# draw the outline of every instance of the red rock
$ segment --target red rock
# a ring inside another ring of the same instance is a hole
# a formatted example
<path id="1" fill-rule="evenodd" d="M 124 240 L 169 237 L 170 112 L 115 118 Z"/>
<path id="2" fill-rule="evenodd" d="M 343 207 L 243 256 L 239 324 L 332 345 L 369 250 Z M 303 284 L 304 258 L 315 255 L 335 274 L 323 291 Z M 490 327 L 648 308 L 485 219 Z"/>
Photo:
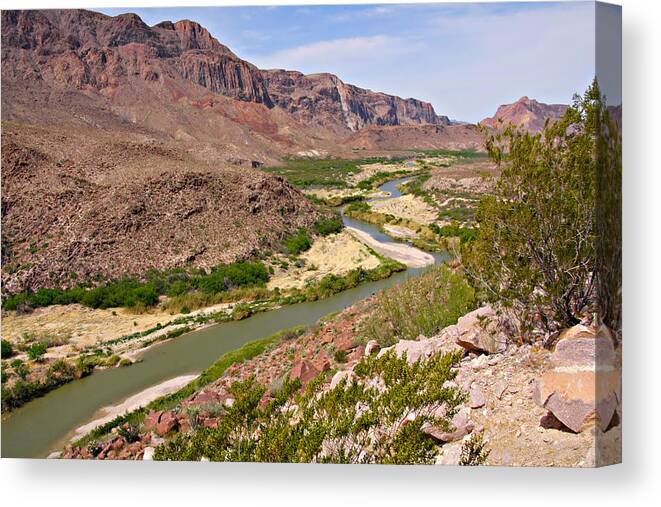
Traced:
<path id="1" fill-rule="evenodd" d="M 307 360 L 302 360 L 295 363 L 292 368 L 290 372 L 290 380 L 300 379 L 302 386 L 306 385 L 312 380 L 317 377 L 320 372 Z"/>
<path id="2" fill-rule="evenodd" d="M 163 436 L 178 427 L 178 422 L 174 415 L 170 412 L 164 412 L 159 419 L 158 423 L 155 428 L 156 432 L 159 436 Z"/>
<path id="3" fill-rule="evenodd" d="M 151 430 L 155 429 L 159 421 L 163 411 L 153 411 L 153 410 L 148 413 L 143 422 L 143 425 L 146 430 Z"/>
<path id="4" fill-rule="evenodd" d="M 314 362 L 314 366 L 317 370 L 321 372 L 329 370 L 331 366 L 331 359 L 323 347 L 319 352 Z"/>

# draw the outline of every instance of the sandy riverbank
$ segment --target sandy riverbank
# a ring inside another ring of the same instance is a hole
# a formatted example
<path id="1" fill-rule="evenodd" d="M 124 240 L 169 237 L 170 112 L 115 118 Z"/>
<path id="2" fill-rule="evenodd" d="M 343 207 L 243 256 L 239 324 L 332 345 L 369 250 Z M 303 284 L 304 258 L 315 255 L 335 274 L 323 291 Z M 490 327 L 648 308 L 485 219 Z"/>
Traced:
<path id="1" fill-rule="evenodd" d="M 369 246 L 375 251 L 380 254 L 402 263 L 409 267 L 416 268 L 428 266 L 434 264 L 434 257 L 426 252 L 408 245 L 397 243 L 385 243 L 378 241 L 368 234 L 352 227 L 345 228 L 356 236 L 362 242 Z"/>

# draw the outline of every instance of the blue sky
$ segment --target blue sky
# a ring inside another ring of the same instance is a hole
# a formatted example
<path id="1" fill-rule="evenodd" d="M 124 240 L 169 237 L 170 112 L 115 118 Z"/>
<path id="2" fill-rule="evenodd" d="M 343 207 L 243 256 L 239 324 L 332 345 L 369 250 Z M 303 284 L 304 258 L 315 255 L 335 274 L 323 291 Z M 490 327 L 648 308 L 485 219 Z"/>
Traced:
<path id="1" fill-rule="evenodd" d="M 457 119 L 475 122 L 493 114 L 498 105 L 512 102 L 524 95 L 549 103 L 569 103 L 574 92 L 583 92 L 594 76 L 595 33 L 594 22 L 594 2 L 553 2 L 548 3 L 434 4 L 385 4 L 320 6 L 139 8 L 96 9 L 110 15 L 135 12 L 151 25 L 166 20 L 192 19 L 203 25 L 220 41 L 241 57 L 262 68 L 288 68 L 306 73 L 332 72 L 346 82 L 370 89 L 430 101 L 438 113 Z"/>

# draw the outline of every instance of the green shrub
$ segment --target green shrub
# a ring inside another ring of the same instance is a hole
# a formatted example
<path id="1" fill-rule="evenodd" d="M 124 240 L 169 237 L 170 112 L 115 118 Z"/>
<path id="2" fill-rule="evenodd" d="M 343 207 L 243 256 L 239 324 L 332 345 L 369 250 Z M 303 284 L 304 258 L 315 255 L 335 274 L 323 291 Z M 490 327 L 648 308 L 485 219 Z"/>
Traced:
<path id="1" fill-rule="evenodd" d="M 462 445 L 459 464 L 461 466 L 476 466 L 483 465 L 490 454 L 490 450 L 486 449 L 486 444 L 481 433 L 477 434 L 473 434 L 469 439 L 464 441 Z"/>
<path id="2" fill-rule="evenodd" d="M 340 232 L 344 226 L 342 219 L 342 217 L 338 215 L 334 215 L 332 218 L 321 219 L 315 223 L 314 228 L 315 231 L 322 236 L 326 236 L 331 234 Z"/>
<path id="3" fill-rule="evenodd" d="M 486 143 L 489 154 L 502 170 L 493 195 L 483 197 L 476 211 L 480 235 L 462 254 L 467 273 L 483 296 L 513 309 L 525 327 L 530 326 L 534 316 L 541 316 L 544 325 L 550 331 L 574 325 L 584 317 L 600 310 L 613 330 L 619 326 L 619 306 L 600 302 L 597 291 L 604 279 L 610 278 L 610 302 L 619 301 L 618 276 L 609 277 L 620 269 L 618 259 L 622 249 L 611 243 L 610 258 L 604 256 L 598 261 L 597 245 L 622 231 L 617 223 L 621 211 L 605 211 L 597 204 L 620 182 L 615 166 L 609 170 L 613 180 L 602 181 L 601 165 L 617 164 L 621 159 L 621 146 L 617 139 L 602 139 L 604 131 L 613 129 L 596 81 L 582 98 L 576 97 L 574 105 L 567 108 L 562 118 L 554 123 L 547 123 L 542 134 L 533 135 L 510 128 L 500 135 L 489 137 Z M 603 220 L 612 221 L 612 230 L 603 236 L 597 234 L 600 213 L 604 213 Z M 598 189 L 598 181 L 604 186 L 603 191 Z"/>
<path id="4" fill-rule="evenodd" d="M 12 345 L 9 341 L 2 339 L 0 342 L 1 350 L 0 358 L 5 359 L 12 357 L 15 353 Z"/>
<path id="5" fill-rule="evenodd" d="M 302 252 L 308 250 L 311 246 L 311 241 L 307 233 L 303 230 L 299 230 L 298 232 L 284 241 L 284 246 L 287 252 L 292 255 L 297 255 Z"/>
<path id="6" fill-rule="evenodd" d="M 324 379 L 322 375 L 309 384 L 303 393 L 299 394 L 300 382 L 287 379 L 267 406 L 261 409 L 259 403 L 266 389 L 252 378 L 232 384 L 230 390 L 235 401 L 215 429 L 200 428 L 188 435 L 178 435 L 174 440 L 156 447 L 155 460 L 198 460 L 203 457 L 217 461 L 372 463 L 399 463 L 416 464 L 433 463 L 435 443 L 421 432 L 422 425 L 428 422 L 448 428 L 450 421 L 436 415 L 443 412 L 451 416 L 464 398 L 457 387 L 444 387 L 445 382 L 455 377 L 460 354 L 435 355 L 427 361 L 410 364 L 406 360 L 389 353 L 378 359 L 374 356 L 362 359 L 353 370 L 362 382 L 348 383 L 344 380 L 332 390 L 323 391 Z M 386 390 L 366 386 L 368 378 L 382 377 Z M 416 413 L 414 422 L 402 425 L 401 421 Z M 372 442 L 372 434 L 380 436 L 376 443 Z"/>
<path id="7" fill-rule="evenodd" d="M 26 352 L 28 356 L 31 360 L 40 360 L 46 352 L 47 348 L 45 344 L 40 342 L 37 342 L 32 344 L 27 348 Z"/>

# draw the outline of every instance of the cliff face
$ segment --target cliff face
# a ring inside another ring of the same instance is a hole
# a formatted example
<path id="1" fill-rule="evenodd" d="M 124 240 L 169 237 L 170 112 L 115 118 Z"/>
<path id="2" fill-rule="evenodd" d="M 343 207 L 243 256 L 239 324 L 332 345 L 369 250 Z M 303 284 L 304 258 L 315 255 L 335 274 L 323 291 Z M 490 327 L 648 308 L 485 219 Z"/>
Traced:
<path id="1" fill-rule="evenodd" d="M 3 79 L 13 82 L 33 82 L 49 89 L 93 91 L 101 93 L 111 101 L 117 88 L 138 79 L 156 88 L 184 82 L 200 86 L 213 93 L 241 101 L 262 104 L 269 108 L 280 107 L 305 126 L 320 126 L 335 135 L 354 132 L 368 125 L 386 126 L 432 124 L 448 124 L 447 117 L 437 116 L 431 104 L 415 99 L 407 99 L 363 89 L 343 82 L 332 74 L 305 75 L 292 71 L 263 71 L 236 56 L 232 51 L 212 37 L 206 29 L 193 21 L 163 22 L 149 28 L 137 15 L 129 14 L 112 17 L 93 12 L 77 10 L 53 10 L 49 11 L 3 11 L 2 16 L 2 35 Z"/>
<path id="2" fill-rule="evenodd" d="M 137 15 L 129 14 L 113 17 L 87 11 L 4 11 L 2 15 L 3 77 L 37 81 L 57 87 L 107 91 L 136 75 L 147 81 L 158 82 L 167 79 L 183 79 L 201 86 L 213 92 L 237 99 L 261 103 L 272 106 L 260 71 L 254 66 L 242 60 L 212 37 L 206 29 L 191 21 L 165 22 L 150 28 Z"/>
<path id="3" fill-rule="evenodd" d="M 431 104 L 415 99 L 403 99 L 399 97 L 371 91 L 345 83 L 336 76 L 328 73 L 305 75 L 299 72 L 282 70 L 263 70 L 269 93 L 274 102 L 304 123 L 314 123 L 329 128 L 345 128 L 355 132 L 368 125 L 386 126 L 430 124 L 449 124 L 447 117 L 437 116 Z"/>
<path id="4" fill-rule="evenodd" d="M 546 119 L 555 120 L 559 119 L 565 112 L 567 106 L 562 104 L 545 104 L 524 96 L 514 103 L 500 106 L 493 117 L 484 119 L 481 124 L 488 127 L 496 128 L 510 124 L 520 126 L 533 133 L 539 132 L 543 130 Z"/>

